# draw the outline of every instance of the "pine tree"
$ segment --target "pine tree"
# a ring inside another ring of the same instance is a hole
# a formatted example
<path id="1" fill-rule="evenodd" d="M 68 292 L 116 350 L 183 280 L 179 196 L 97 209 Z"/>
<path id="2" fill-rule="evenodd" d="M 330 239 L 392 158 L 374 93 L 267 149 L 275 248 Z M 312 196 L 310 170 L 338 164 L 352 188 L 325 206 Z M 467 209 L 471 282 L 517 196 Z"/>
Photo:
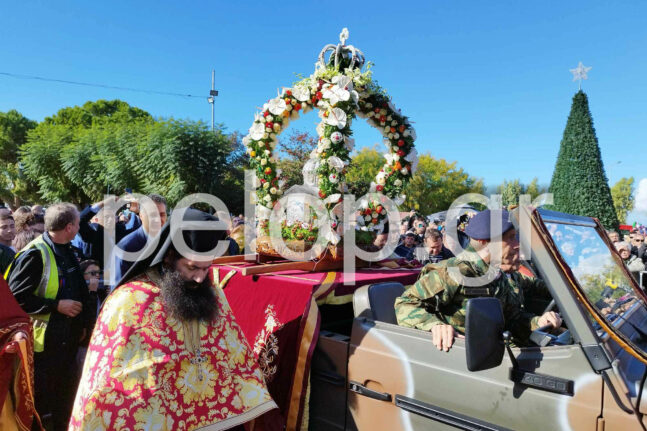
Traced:
<path id="1" fill-rule="evenodd" d="M 554 209 L 561 212 L 598 218 L 607 229 L 618 229 L 618 221 L 606 175 L 604 169 L 586 94 L 580 90 L 575 94 L 566 127 L 564 131 L 556 164 L 549 191 L 554 195 Z"/>

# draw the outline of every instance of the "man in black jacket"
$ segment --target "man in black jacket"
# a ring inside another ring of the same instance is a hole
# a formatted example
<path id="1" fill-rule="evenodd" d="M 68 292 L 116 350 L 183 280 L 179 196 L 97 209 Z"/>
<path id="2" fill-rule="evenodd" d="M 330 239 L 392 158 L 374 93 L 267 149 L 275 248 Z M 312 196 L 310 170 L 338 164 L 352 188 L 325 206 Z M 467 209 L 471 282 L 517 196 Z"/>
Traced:
<path id="1" fill-rule="evenodd" d="M 34 332 L 35 400 L 37 410 L 45 420 L 50 413 L 53 430 L 66 430 L 77 385 L 75 365 L 75 358 L 80 340 L 89 335 L 87 330 L 93 311 L 89 305 L 88 289 L 70 243 L 79 230 L 79 212 L 73 204 L 61 203 L 48 208 L 45 217 L 45 232 L 19 253 L 9 269 L 8 282 L 12 292 L 20 305 L 32 318 Z"/>
<path id="2" fill-rule="evenodd" d="M 83 244 L 77 243 L 77 247 L 82 248 L 85 258 L 91 259 L 97 261 L 102 269 L 105 266 L 104 257 L 109 257 L 113 246 L 130 233 L 134 231 L 141 226 L 141 222 L 138 216 L 134 212 L 130 216 L 130 220 L 126 223 L 118 222 L 114 213 L 112 214 L 105 210 L 105 205 L 108 201 L 102 201 L 85 208 L 80 215 L 80 221 L 79 236 L 81 237 Z M 104 256 L 104 230 L 115 228 L 115 242 L 110 244 L 108 248 L 109 253 Z M 93 223 L 93 219 L 97 220 Z"/>

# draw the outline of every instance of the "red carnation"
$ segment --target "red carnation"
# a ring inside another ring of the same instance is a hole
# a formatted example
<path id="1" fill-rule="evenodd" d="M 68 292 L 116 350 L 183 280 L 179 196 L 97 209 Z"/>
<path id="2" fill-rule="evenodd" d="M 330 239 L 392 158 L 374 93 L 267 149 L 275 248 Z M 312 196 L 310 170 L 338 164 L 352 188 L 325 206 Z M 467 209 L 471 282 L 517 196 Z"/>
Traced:
<path id="1" fill-rule="evenodd" d="M 405 152 L 404 151 L 400 149 L 400 150 L 397 151 L 397 155 L 401 156 L 401 157 L 405 155 Z"/>
<path id="2" fill-rule="evenodd" d="M 326 197 L 326 193 L 320 190 L 319 193 L 320 198 L 324 199 Z"/>
<path id="3" fill-rule="evenodd" d="M 397 145 L 400 147 L 404 146 L 405 142 L 401 139 L 399 141 L 398 139 Z"/>
<path id="4" fill-rule="evenodd" d="M 382 185 L 377 185 L 376 187 L 376 191 L 378 191 L 378 192 L 383 190 L 384 186 Z"/>

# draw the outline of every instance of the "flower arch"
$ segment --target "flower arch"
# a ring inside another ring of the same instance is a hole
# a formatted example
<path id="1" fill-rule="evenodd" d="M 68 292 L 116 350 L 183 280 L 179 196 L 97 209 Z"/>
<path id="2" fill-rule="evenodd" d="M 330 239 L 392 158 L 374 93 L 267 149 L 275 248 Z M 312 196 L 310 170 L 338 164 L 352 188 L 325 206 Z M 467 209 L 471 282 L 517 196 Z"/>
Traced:
<path id="1" fill-rule="evenodd" d="M 346 190 L 345 176 L 354 144 L 351 127 L 352 121 L 356 116 L 367 119 L 368 124 L 381 131 L 387 150 L 385 156 L 386 162 L 376 175 L 369 191 L 381 193 L 393 200 L 399 205 L 405 201 L 403 191 L 416 170 L 418 159 L 414 145 L 416 134 L 409 120 L 396 109 L 387 93 L 373 81 L 370 62 L 362 71 L 364 64 L 364 54 L 351 45 L 344 45 L 349 33 L 345 28 L 340 35 L 341 44 L 328 45 L 321 51 L 315 71 L 312 75 L 299 81 L 289 88 L 284 88 L 277 96 L 263 105 L 261 112 L 257 113 L 247 136 L 242 139 L 250 158 L 251 166 L 256 169 L 256 193 L 257 215 L 262 222 L 269 219 L 272 209 L 283 193 L 283 183 L 276 165 L 278 161 L 274 152 L 280 133 L 303 113 L 317 108 L 321 120 L 317 128 L 318 144 L 304 167 L 304 184 L 315 188 L 330 211 L 341 199 Z M 381 229 L 386 218 L 386 212 L 378 200 L 363 202 L 360 223 L 367 229 Z M 340 222 L 331 214 L 332 229 Z M 325 57 L 329 51 L 330 55 L 326 63 Z"/>

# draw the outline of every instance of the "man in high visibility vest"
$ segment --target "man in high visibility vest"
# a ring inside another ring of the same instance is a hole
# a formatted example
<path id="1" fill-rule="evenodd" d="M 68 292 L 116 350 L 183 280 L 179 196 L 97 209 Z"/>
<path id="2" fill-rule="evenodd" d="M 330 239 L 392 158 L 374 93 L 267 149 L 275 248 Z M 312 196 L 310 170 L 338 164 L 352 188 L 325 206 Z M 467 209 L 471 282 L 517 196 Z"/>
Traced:
<path id="1" fill-rule="evenodd" d="M 70 243 L 79 230 L 79 212 L 73 204 L 61 203 L 48 208 L 45 215 L 45 232 L 29 244 L 18 254 L 5 275 L 12 292 L 23 310 L 31 316 L 34 333 L 34 371 L 36 408 L 46 424 L 50 414 L 51 427 L 45 426 L 49 430 L 66 430 L 74 397 L 78 382 L 75 377 L 77 373 L 74 368 L 75 358 L 80 340 L 86 336 L 92 310 L 88 305 L 89 299 L 88 289 Z"/>

